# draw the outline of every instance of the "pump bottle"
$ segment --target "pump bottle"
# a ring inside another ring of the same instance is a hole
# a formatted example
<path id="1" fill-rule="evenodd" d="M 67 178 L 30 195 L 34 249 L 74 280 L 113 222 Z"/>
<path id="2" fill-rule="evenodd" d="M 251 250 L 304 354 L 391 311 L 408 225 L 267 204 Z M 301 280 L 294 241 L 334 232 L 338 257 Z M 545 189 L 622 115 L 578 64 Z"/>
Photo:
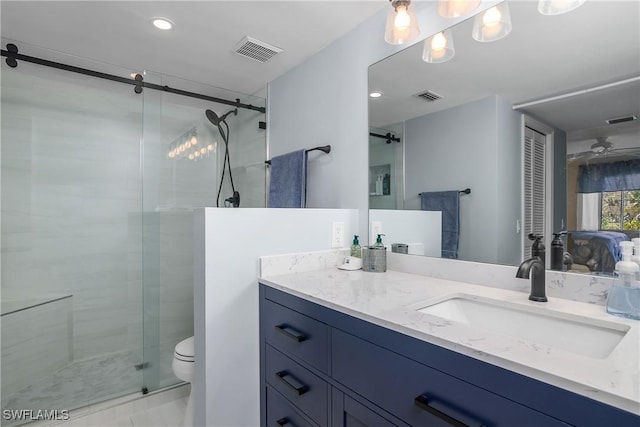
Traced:
<path id="1" fill-rule="evenodd" d="M 614 283 L 609 291 L 606 308 L 608 313 L 614 315 L 633 319 L 640 320 L 640 288 L 639 277 L 640 268 L 635 262 L 631 261 L 633 250 L 633 243 L 629 241 L 624 241 L 620 243 L 622 255 L 622 260 L 616 263 L 614 274 Z"/>
<path id="2" fill-rule="evenodd" d="M 351 247 L 350 255 L 353 257 L 362 258 L 362 253 L 361 246 L 359 243 L 359 237 L 358 235 L 354 235 L 353 241 Z"/>

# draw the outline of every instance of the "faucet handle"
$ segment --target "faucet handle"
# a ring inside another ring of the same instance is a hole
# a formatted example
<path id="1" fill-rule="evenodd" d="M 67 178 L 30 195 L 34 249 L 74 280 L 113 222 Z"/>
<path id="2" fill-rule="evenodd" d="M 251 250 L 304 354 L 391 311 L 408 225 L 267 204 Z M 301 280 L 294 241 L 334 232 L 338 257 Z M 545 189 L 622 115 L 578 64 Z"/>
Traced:
<path id="1" fill-rule="evenodd" d="M 528 239 L 532 241 L 540 241 L 543 239 L 543 235 L 542 235 L 531 233 L 528 234 Z"/>

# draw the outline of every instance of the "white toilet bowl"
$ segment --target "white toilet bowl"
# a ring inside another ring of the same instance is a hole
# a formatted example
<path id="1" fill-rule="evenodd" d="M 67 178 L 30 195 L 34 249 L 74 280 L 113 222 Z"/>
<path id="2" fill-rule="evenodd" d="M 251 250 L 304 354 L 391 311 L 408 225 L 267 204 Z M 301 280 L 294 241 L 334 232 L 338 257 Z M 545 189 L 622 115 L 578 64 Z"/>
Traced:
<path id="1" fill-rule="evenodd" d="M 172 368 L 175 376 L 181 380 L 192 383 L 194 372 L 194 337 L 190 337 L 176 344 L 174 351 L 174 355 L 172 363 Z M 191 391 L 188 400 L 185 416 L 183 423 L 184 427 L 193 427 L 193 384 L 191 384 Z"/>

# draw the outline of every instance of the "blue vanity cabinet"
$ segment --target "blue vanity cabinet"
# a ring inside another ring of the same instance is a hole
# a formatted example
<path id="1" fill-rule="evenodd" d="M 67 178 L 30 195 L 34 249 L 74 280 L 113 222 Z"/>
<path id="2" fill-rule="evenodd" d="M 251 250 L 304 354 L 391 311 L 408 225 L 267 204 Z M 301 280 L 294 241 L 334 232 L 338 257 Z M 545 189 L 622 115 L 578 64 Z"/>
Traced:
<path id="1" fill-rule="evenodd" d="M 609 427 L 640 427 L 640 417 L 631 413 L 542 382 L 342 313 L 264 285 L 260 286 L 261 426 L 274 426 L 274 406 L 287 409 L 310 425 L 323 427 L 398 426 L 460 427 L 465 426 L 504 427 Z"/>

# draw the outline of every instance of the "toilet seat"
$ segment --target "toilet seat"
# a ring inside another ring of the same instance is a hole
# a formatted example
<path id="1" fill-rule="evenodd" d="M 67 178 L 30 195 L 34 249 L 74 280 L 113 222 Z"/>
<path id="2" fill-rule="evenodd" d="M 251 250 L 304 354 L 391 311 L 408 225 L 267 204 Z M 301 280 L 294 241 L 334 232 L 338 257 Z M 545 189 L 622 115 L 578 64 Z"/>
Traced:
<path id="1" fill-rule="evenodd" d="M 174 354 L 174 358 L 181 361 L 186 362 L 194 362 L 194 337 L 190 337 L 178 343 L 175 347 Z"/>
<path id="2" fill-rule="evenodd" d="M 194 337 L 192 336 L 180 342 L 175 346 L 172 367 L 174 374 L 180 380 L 191 383 L 193 379 L 195 354 L 194 347 Z M 193 409 L 194 393 L 192 388 L 189 395 L 184 421 L 182 425 L 186 427 L 193 427 Z"/>

